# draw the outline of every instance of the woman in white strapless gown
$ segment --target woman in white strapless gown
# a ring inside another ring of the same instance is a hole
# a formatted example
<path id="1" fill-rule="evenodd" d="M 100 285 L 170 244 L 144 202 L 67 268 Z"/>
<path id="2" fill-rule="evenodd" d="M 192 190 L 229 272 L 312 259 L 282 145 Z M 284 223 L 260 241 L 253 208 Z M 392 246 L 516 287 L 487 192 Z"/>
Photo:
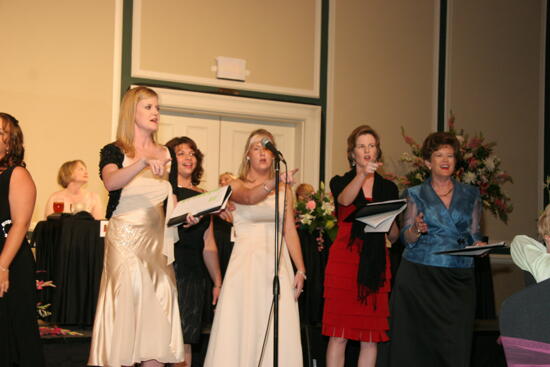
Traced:
<path id="1" fill-rule="evenodd" d="M 239 180 L 232 181 L 231 185 L 233 190 L 232 199 L 235 203 L 235 209 L 232 213 L 235 232 L 235 243 L 224 280 L 216 311 L 204 367 L 252 367 L 273 365 L 273 317 L 271 313 L 274 269 L 274 224 L 275 196 L 273 190 L 273 155 L 262 147 L 260 142 L 265 136 L 273 142 L 272 134 L 264 130 L 257 130 L 250 135 L 247 143 Z M 305 277 L 305 269 L 294 223 L 292 196 L 290 189 L 286 196 L 287 201 L 286 216 L 283 226 L 284 239 L 281 254 L 279 277 L 280 283 L 279 314 L 279 365 L 287 367 L 302 367 L 302 355 L 299 317 L 297 299 L 302 290 Z M 283 217 L 284 199 L 284 189 L 281 189 L 280 201 L 281 221 Z M 262 358 L 262 345 L 269 324 L 269 332 Z M 292 267 L 291 258 L 299 271 L 295 274 Z M 254 195 L 259 192 L 264 191 L 262 195 Z"/>

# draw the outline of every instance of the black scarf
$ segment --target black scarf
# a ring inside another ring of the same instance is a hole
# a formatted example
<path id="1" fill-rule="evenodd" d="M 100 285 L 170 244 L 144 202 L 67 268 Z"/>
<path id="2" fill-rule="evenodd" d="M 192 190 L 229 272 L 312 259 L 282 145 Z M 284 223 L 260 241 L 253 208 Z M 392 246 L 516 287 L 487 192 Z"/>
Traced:
<path id="1" fill-rule="evenodd" d="M 360 246 L 360 258 L 357 276 L 358 290 L 358 299 L 362 302 L 366 303 L 368 295 L 377 291 L 384 283 L 386 279 L 385 275 L 386 263 L 386 240 L 385 233 L 364 233 L 365 224 L 361 222 L 354 220 L 352 225 L 351 234 L 348 246 L 352 246 L 356 239 L 360 239 L 362 242 Z M 398 198 L 398 191 L 396 185 L 375 173 L 372 194 L 372 202 L 377 202 L 396 199 Z M 361 189 L 353 203 L 356 208 L 364 207 L 369 202 L 365 197 Z M 353 169 L 344 175 L 345 185 L 349 184 L 356 174 L 355 169 Z"/>

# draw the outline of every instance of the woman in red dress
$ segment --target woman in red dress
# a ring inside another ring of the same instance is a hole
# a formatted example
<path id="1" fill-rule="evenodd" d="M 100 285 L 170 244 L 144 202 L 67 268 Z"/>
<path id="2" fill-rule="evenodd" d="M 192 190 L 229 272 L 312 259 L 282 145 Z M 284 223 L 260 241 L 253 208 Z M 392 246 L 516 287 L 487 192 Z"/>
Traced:
<path id="1" fill-rule="evenodd" d="M 375 366 L 377 351 L 377 343 L 387 341 L 388 319 L 389 314 L 388 299 L 391 274 L 387 243 L 397 240 L 399 233 L 395 222 L 388 233 L 365 233 L 362 222 L 346 220 L 354 211 L 370 202 L 398 199 L 398 189 L 394 183 L 381 177 L 376 171 L 382 165 L 380 161 L 382 153 L 378 134 L 369 126 L 363 125 L 356 128 L 347 139 L 347 157 L 352 169 L 342 176 L 335 176 L 329 184 L 335 200 L 338 222 L 338 234 L 330 249 L 325 278 L 325 304 L 323 317 L 322 334 L 330 337 L 327 350 L 327 367 L 344 367 L 345 350 L 348 339 L 359 340 L 361 345 L 358 366 Z"/>

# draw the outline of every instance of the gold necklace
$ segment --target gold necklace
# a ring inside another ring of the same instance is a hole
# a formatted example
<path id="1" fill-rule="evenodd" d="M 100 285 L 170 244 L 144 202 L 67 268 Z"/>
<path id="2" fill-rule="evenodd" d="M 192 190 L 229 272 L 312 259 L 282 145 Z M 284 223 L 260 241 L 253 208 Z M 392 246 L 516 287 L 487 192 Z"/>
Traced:
<path id="1" fill-rule="evenodd" d="M 432 187 L 434 191 L 438 196 L 443 197 L 448 196 L 454 189 L 454 184 L 445 194 L 441 194 L 437 192 L 437 191 L 433 185 L 432 186 Z"/>

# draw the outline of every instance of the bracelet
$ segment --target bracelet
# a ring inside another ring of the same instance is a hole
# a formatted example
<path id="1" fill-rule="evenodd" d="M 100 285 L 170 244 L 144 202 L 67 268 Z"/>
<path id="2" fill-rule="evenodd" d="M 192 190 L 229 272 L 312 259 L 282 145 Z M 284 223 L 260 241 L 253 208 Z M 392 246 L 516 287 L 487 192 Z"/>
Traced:
<path id="1" fill-rule="evenodd" d="M 308 280 L 307 279 L 306 273 L 300 270 L 297 270 L 297 274 L 301 274 L 303 276 L 304 280 Z"/>
<path id="2" fill-rule="evenodd" d="M 9 269 L 4 267 L 0 265 L 0 271 L 4 272 L 8 272 L 9 270 Z"/>
<path id="3" fill-rule="evenodd" d="M 268 193 L 272 191 L 272 190 L 268 188 L 267 184 L 264 184 L 263 187 L 264 190 Z"/>
<path id="4" fill-rule="evenodd" d="M 417 234 L 415 235 L 419 236 L 423 233 L 415 226 L 411 226 L 411 229 L 413 229 L 413 234 Z"/>
<path id="5" fill-rule="evenodd" d="M 221 289 L 222 285 L 221 284 L 219 285 L 215 285 L 212 287 L 217 288 Z"/>

